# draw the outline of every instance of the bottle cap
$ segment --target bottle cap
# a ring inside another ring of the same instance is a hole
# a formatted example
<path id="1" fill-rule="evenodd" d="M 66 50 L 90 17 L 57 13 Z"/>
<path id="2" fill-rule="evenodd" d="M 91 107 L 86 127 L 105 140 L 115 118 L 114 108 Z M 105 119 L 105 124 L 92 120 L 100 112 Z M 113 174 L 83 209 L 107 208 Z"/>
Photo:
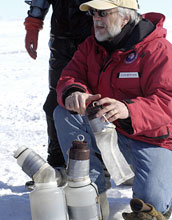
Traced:
<path id="1" fill-rule="evenodd" d="M 14 158 L 16 158 L 17 159 L 22 153 L 28 149 L 29 148 L 23 146 L 19 148 L 14 152 Z"/>
<path id="2" fill-rule="evenodd" d="M 90 157 L 90 151 L 88 147 L 88 143 L 84 141 L 78 140 L 76 140 L 72 142 L 72 146 L 70 150 L 69 157 L 70 159 L 77 160 L 88 160 Z"/>

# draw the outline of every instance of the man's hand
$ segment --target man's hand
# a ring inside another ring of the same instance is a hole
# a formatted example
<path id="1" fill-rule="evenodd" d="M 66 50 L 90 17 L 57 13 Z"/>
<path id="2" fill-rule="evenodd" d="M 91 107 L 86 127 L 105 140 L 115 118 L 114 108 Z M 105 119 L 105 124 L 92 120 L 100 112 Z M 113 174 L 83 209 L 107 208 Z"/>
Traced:
<path id="1" fill-rule="evenodd" d="M 36 59 L 37 55 L 38 36 L 39 30 L 41 30 L 43 26 L 43 21 L 39 19 L 30 17 L 27 17 L 24 23 L 26 31 L 25 43 L 25 47 L 29 55 L 34 59 Z"/>
<path id="2" fill-rule="evenodd" d="M 125 119 L 129 117 L 129 112 L 127 107 L 124 103 L 114 99 L 108 98 L 106 98 L 108 97 L 100 99 L 97 103 L 97 105 L 102 105 L 103 107 L 103 109 L 99 111 L 96 115 L 98 117 L 102 117 L 102 122 L 103 121 L 105 121 L 105 118 L 101 116 L 103 116 L 105 113 L 106 118 L 109 122 L 112 122 L 118 119 Z"/>
<path id="3" fill-rule="evenodd" d="M 79 113 L 77 114 L 85 115 L 86 110 L 87 106 L 87 104 L 93 101 L 99 100 L 101 97 L 101 95 L 99 94 L 94 95 L 80 92 L 75 92 L 73 93 L 65 99 L 65 106 L 67 110 L 73 111 Z"/>

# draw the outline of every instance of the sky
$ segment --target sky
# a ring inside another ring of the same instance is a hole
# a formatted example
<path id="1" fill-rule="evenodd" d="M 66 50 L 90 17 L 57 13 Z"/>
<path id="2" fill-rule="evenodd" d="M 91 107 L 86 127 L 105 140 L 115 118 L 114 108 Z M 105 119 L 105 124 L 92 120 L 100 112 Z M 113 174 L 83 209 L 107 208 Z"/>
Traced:
<path id="1" fill-rule="evenodd" d="M 26 3 L 24 3 L 24 0 L 3 0 L 1 1 L 0 12 L 0 18 L 23 18 L 27 15 L 27 11 L 29 7 L 28 7 Z M 166 1 L 158 0 L 138 0 L 139 2 L 140 8 L 139 12 L 142 13 L 155 11 L 153 12 L 159 12 L 164 13 L 167 17 L 168 18 L 172 18 L 171 7 L 171 0 L 164 0 Z M 51 12 L 50 11 L 48 16 L 50 16 Z"/>

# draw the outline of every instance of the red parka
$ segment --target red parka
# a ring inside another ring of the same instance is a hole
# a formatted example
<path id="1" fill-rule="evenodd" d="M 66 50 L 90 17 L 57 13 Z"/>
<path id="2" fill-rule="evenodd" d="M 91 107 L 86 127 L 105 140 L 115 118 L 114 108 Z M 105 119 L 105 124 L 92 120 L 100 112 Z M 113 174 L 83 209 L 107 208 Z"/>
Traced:
<path id="1" fill-rule="evenodd" d="M 134 46 L 128 50 L 115 50 L 110 57 L 105 49 L 96 42 L 94 36 L 87 38 L 85 42 L 80 45 L 72 60 L 65 68 L 59 81 L 57 86 L 58 102 L 60 105 L 64 106 L 64 98 L 68 91 L 80 91 L 93 94 L 101 93 L 102 97 L 114 98 L 114 99 L 125 102 L 128 108 L 130 115 L 129 130 L 127 125 L 127 120 L 117 120 L 115 123 L 118 131 L 124 135 L 132 139 L 138 140 L 159 146 L 170 149 L 172 150 L 172 46 L 166 39 L 166 29 L 163 28 L 163 23 L 165 19 L 164 15 L 156 13 L 148 13 L 143 16 L 157 26 L 155 30 Z"/>

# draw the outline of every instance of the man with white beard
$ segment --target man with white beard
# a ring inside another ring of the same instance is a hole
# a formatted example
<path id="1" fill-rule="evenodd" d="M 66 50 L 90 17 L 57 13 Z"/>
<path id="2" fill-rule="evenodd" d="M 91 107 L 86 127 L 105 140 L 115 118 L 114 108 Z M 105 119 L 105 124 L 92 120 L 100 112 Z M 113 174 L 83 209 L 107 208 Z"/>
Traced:
<path id="1" fill-rule="evenodd" d="M 129 17 L 126 17 L 126 20 L 122 22 L 122 17 L 118 19 L 118 10 L 116 9 L 110 10 L 103 13 L 114 14 L 109 19 L 105 19 L 106 17 L 106 15 L 104 19 L 100 16 L 96 16 L 96 9 L 93 9 L 88 11 L 89 14 L 94 17 L 94 22 L 95 38 L 99 41 L 114 40 L 112 39 L 120 33 L 124 25 L 128 23 L 128 21 Z M 112 22 L 113 21 L 115 22 Z"/>
<path id="2" fill-rule="evenodd" d="M 95 155 L 100 153 L 96 144 L 94 136 L 90 128 L 86 111 L 87 106 L 94 101 L 102 107 L 95 116 L 100 117 L 102 121 L 105 121 L 104 115 L 108 121 L 115 124 L 118 136 L 118 144 L 121 151 L 128 162 L 132 165 L 135 175 L 133 185 L 133 198 L 130 203 L 132 211 L 131 213 L 123 213 L 123 218 L 127 220 L 164 220 L 169 218 L 169 211 L 172 200 L 171 181 L 172 183 L 172 168 L 171 164 L 172 158 L 172 81 L 172 46 L 166 39 L 166 31 L 163 27 L 165 16 L 158 13 L 149 13 L 142 15 L 137 13 L 138 5 L 137 0 L 94 0 L 82 4 L 79 10 L 86 11 L 93 17 L 94 27 L 94 34 L 86 39 L 78 48 L 71 61 L 65 68 L 57 85 L 58 103 L 61 105 L 55 109 L 54 116 L 55 123 L 61 147 L 65 160 L 67 161 L 67 152 L 72 145 L 72 141 L 76 139 L 78 135 L 83 135 L 91 150 L 90 169 L 90 175 L 93 181 L 97 184 L 100 195 L 106 192 L 104 176 L 103 170 L 100 163 Z"/>

